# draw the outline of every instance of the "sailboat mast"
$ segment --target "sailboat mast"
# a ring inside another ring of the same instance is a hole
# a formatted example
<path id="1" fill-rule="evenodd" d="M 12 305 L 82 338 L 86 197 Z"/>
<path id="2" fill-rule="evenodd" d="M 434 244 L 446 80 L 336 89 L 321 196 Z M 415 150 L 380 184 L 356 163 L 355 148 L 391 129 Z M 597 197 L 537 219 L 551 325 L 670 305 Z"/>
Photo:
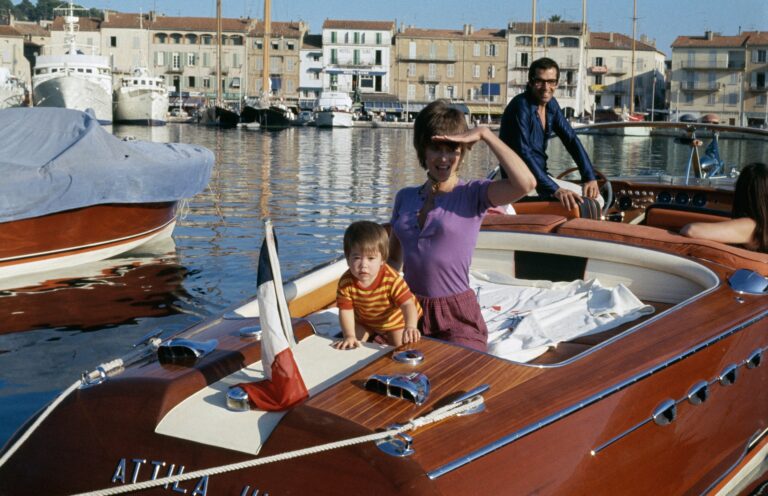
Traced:
<path id="1" fill-rule="evenodd" d="M 263 61 L 262 90 L 263 94 L 268 97 L 270 93 L 270 63 L 271 29 L 271 4 L 270 0 L 265 0 L 264 5 L 264 31 L 263 54 Z"/>
<path id="2" fill-rule="evenodd" d="M 536 34 L 536 0 L 532 0 L 532 28 L 531 51 L 531 61 L 528 63 L 532 63 L 535 58 Z"/>
<path id="3" fill-rule="evenodd" d="M 222 27 L 221 4 L 221 0 L 217 0 L 216 7 L 217 25 L 216 23 L 217 37 L 217 54 L 216 77 L 216 103 L 219 107 L 222 105 L 221 98 L 221 78 L 222 40 Z"/>
<path id="4" fill-rule="evenodd" d="M 634 0 L 633 15 L 632 44 L 631 67 L 630 90 L 630 101 L 629 112 L 631 116 L 634 112 L 635 86 L 635 66 L 636 36 L 637 7 L 637 0 Z"/>

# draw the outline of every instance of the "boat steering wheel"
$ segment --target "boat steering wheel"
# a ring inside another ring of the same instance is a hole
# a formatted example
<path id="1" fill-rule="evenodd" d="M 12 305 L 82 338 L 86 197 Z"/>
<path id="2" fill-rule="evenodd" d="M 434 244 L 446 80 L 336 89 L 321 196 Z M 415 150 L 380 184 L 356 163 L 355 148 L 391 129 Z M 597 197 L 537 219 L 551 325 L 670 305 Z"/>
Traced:
<path id="1" fill-rule="evenodd" d="M 606 215 L 613 202 L 614 196 L 611 183 L 607 178 L 600 170 L 593 168 L 593 170 L 597 178 L 600 193 L 604 200 L 604 205 L 601 214 Z M 575 172 L 580 170 L 576 167 L 572 167 L 562 172 L 555 177 L 558 179 L 562 179 Z"/>

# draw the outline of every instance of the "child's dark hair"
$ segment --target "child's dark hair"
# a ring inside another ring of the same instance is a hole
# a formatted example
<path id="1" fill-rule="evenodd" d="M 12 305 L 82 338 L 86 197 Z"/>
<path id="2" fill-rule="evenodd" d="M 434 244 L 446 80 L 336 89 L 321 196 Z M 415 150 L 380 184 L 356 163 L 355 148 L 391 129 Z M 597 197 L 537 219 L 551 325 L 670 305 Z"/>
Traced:
<path id="1" fill-rule="evenodd" d="M 450 135 L 464 133 L 468 129 L 463 112 L 451 106 L 447 100 L 438 99 L 432 102 L 419 112 L 414 123 L 414 133 L 413 142 L 421 167 L 426 169 L 426 150 L 433 142 L 431 137 L 439 135 Z M 467 150 L 466 145 L 461 145 L 463 158 Z"/>
<path id="2" fill-rule="evenodd" d="M 343 244 L 345 257 L 348 258 L 353 248 L 357 247 L 364 253 L 370 253 L 377 252 L 381 254 L 382 259 L 386 261 L 388 257 L 389 239 L 388 235 L 384 227 L 377 223 L 370 221 L 356 221 L 348 226 L 345 232 Z"/>

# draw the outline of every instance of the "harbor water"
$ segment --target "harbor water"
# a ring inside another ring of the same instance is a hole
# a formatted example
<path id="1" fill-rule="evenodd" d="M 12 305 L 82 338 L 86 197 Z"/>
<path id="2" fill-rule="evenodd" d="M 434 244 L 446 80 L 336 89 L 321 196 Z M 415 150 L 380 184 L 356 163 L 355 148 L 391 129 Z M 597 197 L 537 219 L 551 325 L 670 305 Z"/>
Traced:
<path id="1" fill-rule="evenodd" d="M 216 163 L 208 189 L 185 203 L 171 241 L 114 259 L 32 278 L 0 281 L 0 445 L 6 442 L 19 427 L 65 388 L 79 379 L 82 372 L 124 354 L 146 334 L 159 331 L 164 338 L 204 318 L 221 312 L 255 295 L 257 259 L 262 237 L 262 218 L 271 217 L 277 233 L 283 278 L 290 279 L 321 263 L 340 256 L 343 231 L 350 222 L 363 219 L 387 222 L 395 192 L 404 186 L 422 183 L 425 178 L 412 147 L 412 130 L 404 128 L 370 128 L 324 129 L 301 127 L 275 131 L 222 130 L 187 124 L 170 124 L 164 127 L 113 126 L 114 135 L 163 142 L 195 143 L 210 148 L 216 154 Z M 670 137 L 626 138 L 614 136 L 586 135 L 581 138 L 595 164 L 605 175 L 684 173 L 690 149 Z M 729 169 L 752 161 L 768 161 L 768 140 L 720 139 L 720 152 Z M 463 178 L 483 177 L 498 164 L 486 146 L 476 145 L 459 171 Z M 573 165 L 557 138 L 550 143 L 550 171 L 555 174 Z"/>

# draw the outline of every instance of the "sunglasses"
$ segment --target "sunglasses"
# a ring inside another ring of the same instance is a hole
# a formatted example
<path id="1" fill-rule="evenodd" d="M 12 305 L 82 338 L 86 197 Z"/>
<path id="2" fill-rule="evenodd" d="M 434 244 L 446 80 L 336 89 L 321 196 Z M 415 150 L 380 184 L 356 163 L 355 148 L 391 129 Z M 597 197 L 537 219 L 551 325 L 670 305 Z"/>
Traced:
<path id="1" fill-rule="evenodd" d="M 558 79 L 549 79 L 533 78 L 531 81 L 535 86 L 542 87 L 546 85 L 550 87 L 556 87 L 558 84 Z"/>

